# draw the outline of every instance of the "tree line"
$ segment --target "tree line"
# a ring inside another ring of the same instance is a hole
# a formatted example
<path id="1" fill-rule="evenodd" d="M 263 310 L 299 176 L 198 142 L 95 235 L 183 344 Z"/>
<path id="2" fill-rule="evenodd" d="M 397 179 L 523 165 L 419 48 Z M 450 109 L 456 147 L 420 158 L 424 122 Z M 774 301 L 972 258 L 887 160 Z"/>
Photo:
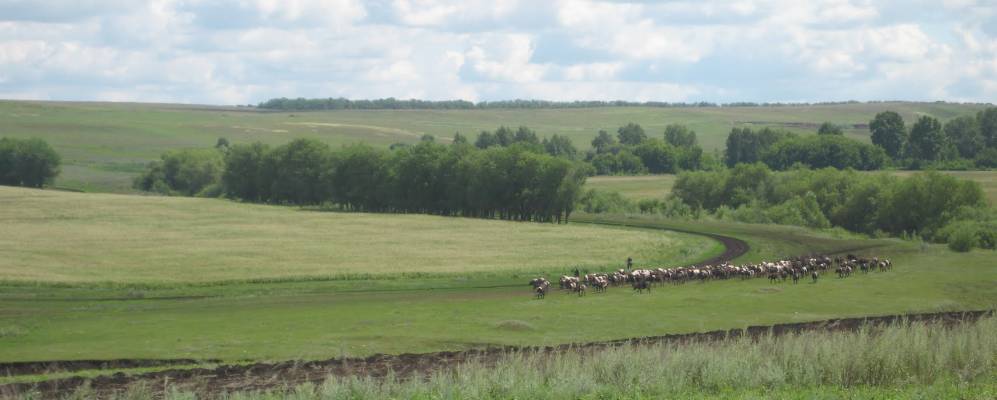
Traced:
<path id="1" fill-rule="evenodd" d="M 862 174 L 852 170 L 799 168 L 775 174 L 765 163 L 737 164 L 731 169 L 680 173 L 673 187 L 672 196 L 696 211 L 706 212 L 718 218 L 755 223 L 775 223 L 820 228 L 841 227 L 851 231 L 875 235 L 916 236 L 947 243 L 956 231 L 971 231 L 977 246 L 993 249 L 997 240 L 997 215 L 987 204 L 983 190 L 978 183 L 934 172 L 922 172 L 906 179 L 886 174 Z"/>
<path id="2" fill-rule="evenodd" d="M 835 167 L 839 169 L 850 168 L 860 170 L 880 170 L 889 162 L 886 154 L 881 148 L 844 137 L 840 129 L 829 124 L 823 124 L 817 135 L 801 136 L 791 132 L 769 128 L 754 130 L 750 128 L 733 128 L 727 138 L 724 159 L 726 166 L 733 167 L 739 164 L 760 162 L 776 170 L 784 170 L 798 164 L 813 168 Z"/>
<path id="3" fill-rule="evenodd" d="M 60 172 L 61 156 L 45 141 L 38 138 L 21 139 L 4 137 L 0 139 L 0 185 L 17 186 L 40 188 L 47 184 L 51 184 L 54 179 Z"/>
<path id="4" fill-rule="evenodd" d="M 414 213 L 543 222 L 567 222 L 587 175 L 586 166 L 568 159 L 556 157 L 520 145 L 492 146 L 482 149 L 465 142 L 443 145 L 428 139 L 415 144 L 391 150 L 356 144 L 334 149 L 316 140 L 298 139 L 277 147 L 256 143 L 210 149 L 174 151 L 163 155 L 162 160 L 150 164 L 147 169 L 135 182 L 136 188 L 173 194 L 214 196 L 221 195 L 250 202 L 303 205 L 333 205 L 349 211 Z"/>
<path id="5" fill-rule="evenodd" d="M 963 169 L 972 167 L 983 168 L 997 168 L 997 107 L 990 107 L 978 112 L 975 116 L 968 115 L 954 118 L 943 125 L 938 119 L 928 116 L 920 116 L 908 130 L 902 117 L 896 112 L 888 111 L 877 114 L 869 124 L 872 135 L 872 143 L 884 149 L 887 155 L 898 164 L 913 169 L 918 169 L 932 164 Z"/>
<path id="6" fill-rule="evenodd" d="M 592 149 L 586 153 L 585 161 L 591 164 L 595 173 L 601 175 L 657 173 L 675 173 L 685 170 L 715 169 L 717 163 L 712 156 L 705 154 L 698 144 L 695 132 L 682 125 L 676 124 L 667 125 L 661 138 L 649 137 L 646 132 L 639 124 L 631 123 L 619 128 L 614 136 L 601 129 L 591 143 Z"/>

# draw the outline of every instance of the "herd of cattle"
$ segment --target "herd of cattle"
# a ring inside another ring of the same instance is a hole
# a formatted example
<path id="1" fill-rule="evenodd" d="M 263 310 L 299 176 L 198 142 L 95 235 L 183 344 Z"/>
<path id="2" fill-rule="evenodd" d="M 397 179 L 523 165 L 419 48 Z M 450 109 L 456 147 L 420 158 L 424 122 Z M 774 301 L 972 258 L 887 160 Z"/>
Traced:
<path id="1" fill-rule="evenodd" d="M 629 284 L 636 293 L 650 292 L 652 285 L 669 283 L 678 284 L 694 281 L 724 280 L 734 278 L 747 279 L 766 276 L 773 283 L 785 282 L 791 278 L 794 284 L 809 276 L 813 283 L 817 282 L 821 275 L 831 270 L 832 266 L 839 278 L 847 278 L 856 270 L 866 273 L 877 270 L 883 272 L 891 270 L 893 265 L 889 259 L 864 258 L 849 254 L 844 257 L 813 256 L 799 257 L 773 262 L 739 265 L 725 264 L 687 267 L 625 270 L 621 269 L 610 273 L 593 273 L 580 276 L 562 276 L 558 283 L 560 289 L 583 296 L 590 287 L 597 292 L 602 292 L 613 286 Z M 540 277 L 529 281 L 536 297 L 540 299 L 545 297 L 552 285 L 546 278 Z"/>

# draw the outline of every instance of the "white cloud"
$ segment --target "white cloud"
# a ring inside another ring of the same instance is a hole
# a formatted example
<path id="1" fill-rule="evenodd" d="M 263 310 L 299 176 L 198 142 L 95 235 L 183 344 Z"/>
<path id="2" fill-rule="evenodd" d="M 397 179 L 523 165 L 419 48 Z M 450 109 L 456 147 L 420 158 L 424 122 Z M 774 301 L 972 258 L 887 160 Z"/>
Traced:
<path id="1" fill-rule="evenodd" d="M 563 68 L 563 79 L 573 81 L 610 81 L 614 79 L 622 68 L 624 63 L 618 62 L 610 63 L 592 63 L 571 65 Z"/>
<path id="2" fill-rule="evenodd" d="M 794 0 L 680 0 L 664 2 L 561 0 L 554 2 L 499 1 L 387 0 L 372 3 L 355 0 L 166 0 L 129 1 L 0 0 L 0 96 L 13 98 L 90 99 L 247 103 L 277 96 L 414 97 L 445 99 L 495 100 L 507 98 L 753 101 L 907 98 L 917 100 L 953 99 L 990 101 L 997 97 L 997 34 L 992 25 L 997 12 L 987 0 L 946 0 L 929 15 L 909 10 L 932 6 L 930 0 L 916 0 L 916 5 L 896 0 L 829 0 L 801 2 Z"/>
<path id="3" fill-rule="evenodd" d="M 533 39 L 527 34 L 501 34 L 499 35 L 487 35 L 474 41 L 469 50 L 465 53 L 464 58 L 476 72 L 492 80 L 515 82 L 536 82 L 541 80 L 550 66 L 532 63 L 531 62 L 534 51 Z"/>

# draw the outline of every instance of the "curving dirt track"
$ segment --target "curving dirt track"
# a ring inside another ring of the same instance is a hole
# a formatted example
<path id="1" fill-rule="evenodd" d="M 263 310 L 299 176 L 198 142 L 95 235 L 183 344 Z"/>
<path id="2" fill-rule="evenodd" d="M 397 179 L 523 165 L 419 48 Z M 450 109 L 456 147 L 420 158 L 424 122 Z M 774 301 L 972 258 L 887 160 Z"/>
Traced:
<path id="1" fill-rule="evenodd" d="M 96 396 L 109 396 L 124 391 L 131 385 L 143 383 L 153 390 L 161 392 L 166 384 L 188 390 L 195 390 L 205 398 L 218 397 L 228 392 L 285 388 L 307 382 L 320 383 L 329 376 L 365 376 L 377 378 L 393 373 L 397 377 L 427 376 L 433 372 L 450 369 L 463 363 L 476 362 L 491 366 L 507 354 L 517 352 L 555 353 L 565 351 L 592 350 L 617 346 L 712 341 L 746 336 L 753 337 L 770 334 L 781 335 L 815 331 L 832 332 L 855 331 L 864 326 L 879 326 L 897 323 L 923 322 L 950 325 L 975 321 L 983 317 L 994 315 L 994 310 L 933 313 L 835 319 L 810 322 L 770 325 L 699 333 L 680 334 L 544 347 L 521 347 L 507 346 L 457 352 L 446 352 L 419 354 L 376 355 L 365 358 L 349 358 L 302 362 L 262 363 L 243 365 L 225 365 L 215 368 L 175 369 L 132 375 L 121 373 L 89 379 L 76 377 L 33 383 L 0 385 L 0 397 L 15 396 L 19 393 L 35 392 L 45 398 L 56 398 L 64 396 L 85 385 L 90 387 Z"/>
<path id="2" fill-rule="evenodd" d="M 645 229 L 654 229 L 703 236 L 713 239 L 721 243 L 724 247 L 724 251 L 719 255 L 701 261 L 692 265 L 701 266 L 711 264 L 717 264 L 732 260 L 748 252 L 750 248 L 747 242 L 736 238 L 722 235 L 681 229 L 629 224 L 603 221 L 587 220 L 578 221 L 589 224 L 615 226 L 624 226 L 635 227 Z"/>

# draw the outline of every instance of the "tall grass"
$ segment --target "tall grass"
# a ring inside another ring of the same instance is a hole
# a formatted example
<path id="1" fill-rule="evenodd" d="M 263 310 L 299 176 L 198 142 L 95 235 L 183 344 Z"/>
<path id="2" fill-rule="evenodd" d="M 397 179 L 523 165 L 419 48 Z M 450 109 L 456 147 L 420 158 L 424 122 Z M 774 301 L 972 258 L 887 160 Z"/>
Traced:
<path id="1" fill-rule="evenodd" d="M 506 354 L 495 361 L 477 360 L 423 377 L 409 378 L 390 376 L 386 378 L 330 377 L 321 385 L 305 384 L 283 390 L 264 392 L 235 392 L 223 397 L 241 400 L 279 398 L 311 399 L 462 398 L 655 398 L 677 396 L 705 397 L 733 394 L 737 397 L 782 393 L 794 398 L 799 393 L 841 392 L 848 396 L 876 396 L 886 393 L 936 397 L 989 397 L 997 388 L 997 317 L 990 316 L 975 322 L 947 327 L 935 324 L 901 322 L 887 327 L 863 327 L 856 331 L 839 333 L 815 332 L 753 338 L 744 337 L 708 342 L 632 345 L 603 349 L 581 348 L 555 353 L 525 351 Z M 195 398 L 194 392 L 175 390 L 165 393 L 166 398 Z M 139 388 L 122 394 L 122 398 L 144 398 L 152 394 Z"/>

